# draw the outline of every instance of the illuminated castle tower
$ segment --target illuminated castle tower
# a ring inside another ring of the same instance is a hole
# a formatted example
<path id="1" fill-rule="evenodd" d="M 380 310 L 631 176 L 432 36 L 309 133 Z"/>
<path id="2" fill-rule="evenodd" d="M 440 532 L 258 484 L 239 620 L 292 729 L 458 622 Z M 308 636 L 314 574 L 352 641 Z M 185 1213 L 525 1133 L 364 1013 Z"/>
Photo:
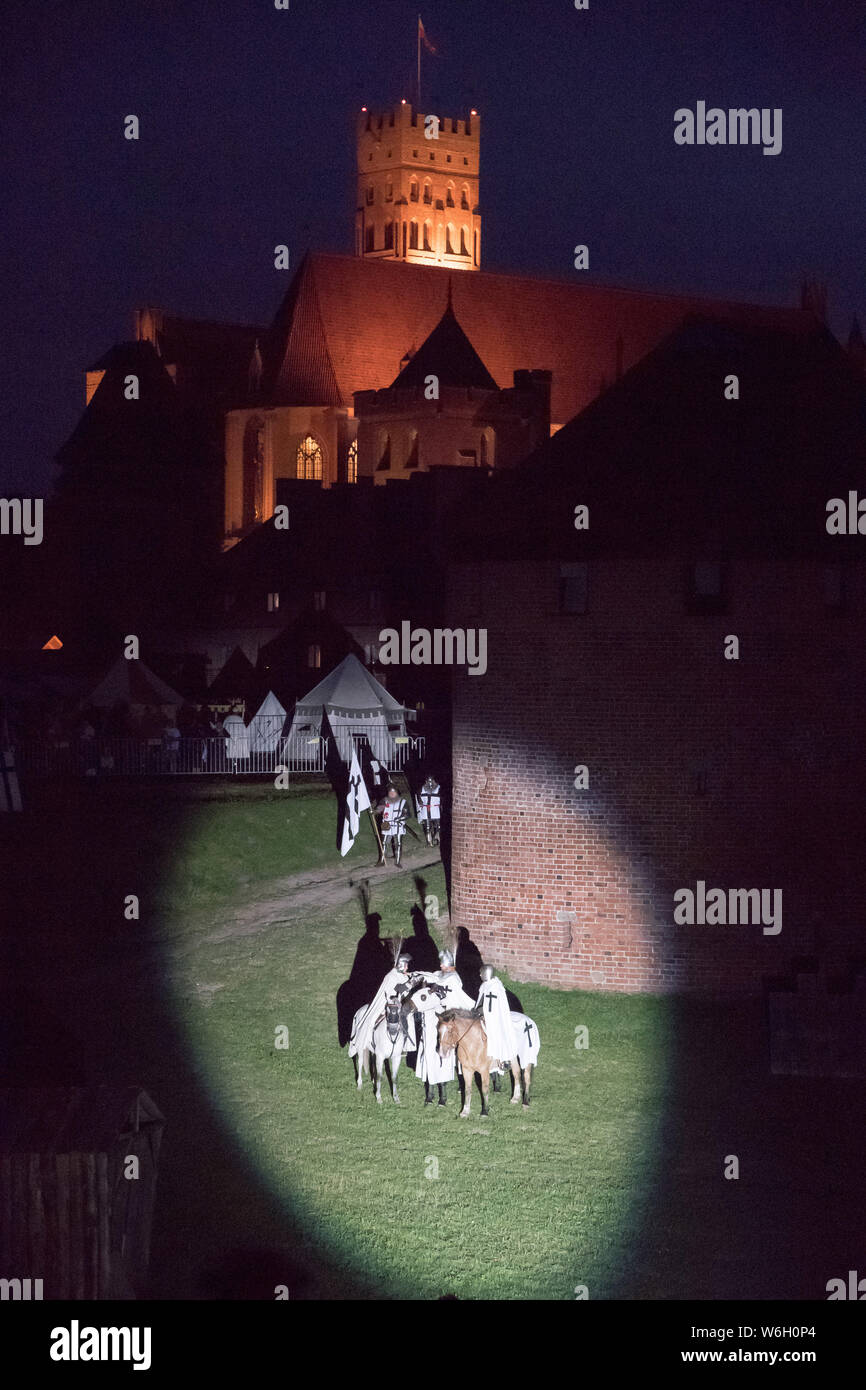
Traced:
<path id="1" fill-rule="evenodd" d="M 480 119 L 474 110 L 466 120 L 421 115 L 405 100 L 385 114 L 374 114 L 363 108 L 357 119 L 357 176 L 356 255 L 368 258 L 398 260 L 477 271 L 481 262 L 481 217 L 478 205 L 479 183 Z"/>

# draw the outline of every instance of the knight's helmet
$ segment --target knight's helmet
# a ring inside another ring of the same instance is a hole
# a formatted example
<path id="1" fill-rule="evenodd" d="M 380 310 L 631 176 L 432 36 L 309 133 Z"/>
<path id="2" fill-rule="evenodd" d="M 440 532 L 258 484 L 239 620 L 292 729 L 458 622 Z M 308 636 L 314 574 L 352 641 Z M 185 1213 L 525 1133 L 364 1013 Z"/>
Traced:
<path id="1" fill-rule="evenodd" d="M 389 782 L 386 789 L 386 796 L 390 799 L 392 793 L 394 794 L 394 798 L 399 798 L 399 794 L 398 789 L 393 785 L 395 784 Z"/>
<path id="2" fill-rule="evenodd" d="M 411 958 L 408 954 L 402 953 L 397 957 L 396 964 L 396 968 L 408 973 L 411 962 Z"/>
<path id="3" fill-rule="evenodd" d="M 425 780 L 423 784 L 423 790 L 429 792 L 435 792 L 438 788 L 438 784 L 435 778 L 430 774 Z"/>
<path id="4" fill-rule="evenodd" d="M 441 950 L 438 957 L 441 966 L 444 968 L 449 968 L 454 966 L 454 958 L 452 954 L 449 950 Z"/>
<path id="5" fill-rule="evenodd" d="M 494 978 L 494 967 L 489 964 L 483 964 L 481 968 L 480 974 L 482 982 L 487 982 Z"/>

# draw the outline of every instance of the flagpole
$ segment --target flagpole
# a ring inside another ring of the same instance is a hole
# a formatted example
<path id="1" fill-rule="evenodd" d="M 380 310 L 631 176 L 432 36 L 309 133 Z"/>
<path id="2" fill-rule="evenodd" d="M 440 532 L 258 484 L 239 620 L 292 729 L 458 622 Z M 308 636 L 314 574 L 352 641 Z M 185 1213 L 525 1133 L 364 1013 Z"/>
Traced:
<path id="1" fill-rule="evenodd" d="M 384 849 L 379 830 L 372 808 L 368 807 L 368 814 L 369 814 L 379 848 L 381 859 L 384 861 L 385 856 Z"/>

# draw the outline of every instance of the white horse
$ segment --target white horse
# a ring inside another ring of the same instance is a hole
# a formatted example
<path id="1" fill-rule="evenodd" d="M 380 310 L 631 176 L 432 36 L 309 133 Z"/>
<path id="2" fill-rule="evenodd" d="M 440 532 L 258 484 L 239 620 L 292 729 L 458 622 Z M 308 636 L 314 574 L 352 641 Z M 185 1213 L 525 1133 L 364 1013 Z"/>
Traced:
<path id="1" fill-rule="evenodd" d="M 356 1060 L 357 1072 L 357 1089 L 362 1090 L 362 1077 L 365 1069 L 375 1084 L 376 1101 L 381 1104 L 381 1077 L 387 1065 L 393 1100 L 396 1104 L 400 1103 L 397 1085 L 397 1075 L 403 1053 L 414 1050 L 417 1045 L 412 1011 L 422 1012 L 437 1006 L 447 991 L 422 979 L 400 1000 L 395 999 L 386 1001 L 383 1015 L 377 1020 L 372 1032 L 369 1046 L 362 1049 Z M 362 1006 L 355 1014 L 352 1026 L 352 1037 L 356 1035 L 358 1027 L 369 1006 Z M 375 1058 L 375 1075 L 372 1063 Z"/>

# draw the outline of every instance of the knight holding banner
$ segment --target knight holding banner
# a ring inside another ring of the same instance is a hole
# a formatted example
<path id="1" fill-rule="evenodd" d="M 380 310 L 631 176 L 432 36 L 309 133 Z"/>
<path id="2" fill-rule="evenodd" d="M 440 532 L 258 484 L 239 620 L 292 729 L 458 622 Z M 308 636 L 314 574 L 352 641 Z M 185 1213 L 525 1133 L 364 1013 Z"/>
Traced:
<path id="1" fill-rule="evenodd" d="M 401 797 L 396 787 L 391 784 L 388 788 L 386 797 L 377 808 L 381 818 L 382 839 L 380 865 L 385 863 L 387 849 L 390 843 L 395 865 L 399 867 L 401 860 L 402 840 L 406 831 L 409 809 L 405 798 Z"/>

